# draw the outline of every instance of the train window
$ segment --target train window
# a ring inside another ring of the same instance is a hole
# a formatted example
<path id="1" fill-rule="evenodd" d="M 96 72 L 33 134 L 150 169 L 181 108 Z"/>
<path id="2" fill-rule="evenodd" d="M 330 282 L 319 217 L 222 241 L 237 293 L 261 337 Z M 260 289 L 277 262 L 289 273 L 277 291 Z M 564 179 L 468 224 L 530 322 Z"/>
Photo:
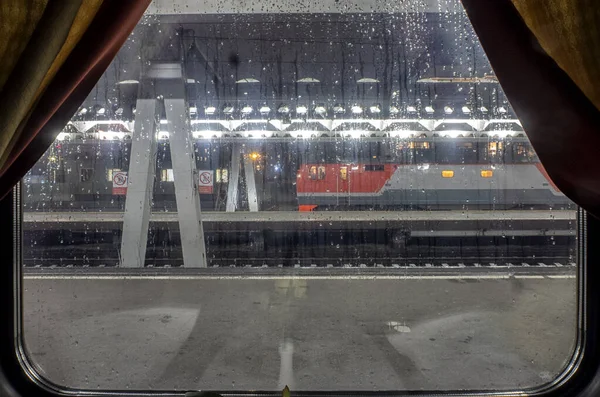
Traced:
<path id="1" fill-rule="evenodd" d="M 348 167 L 346 166 L 341 166 L 340 169 L 340 179 L 345 181 L 346 179 L 347 181 L 348 173 Z"/>
<path id="2" fill-rule="evenodd" d="M 326 174 L 326 170 L 325 166 L 319 166 L 318 169 L 318 179 L 321 180 L 325 179 Z"/>
<path id="3" fill-rule="evenodd" d="M 81 168 L 80 171 L 80 182 L 89 182 L 93 181 L 94 170 L 91 168 Z"/>
<path id="4" fill-rule="evenodd" d="M 114 174 L 121 171 L 122 170 L 117 168 L 113 168 L 111 169 L 107 169 L 107 181 L 112 182 L 113 180 Z"/>
<path id="5" fill-rule="evenodd" d="M 173 169 L 162 169 L 161 172 L 160 180 L 163 182 L 174 182 L 174 174 Z"/>
<path id="6" fill-rule="evenodd" d="M 227 183 L 229 179 L 229 170 L 225 168 L 220 168 L 216 170 L 216 182 L 219 183 Z"/>
<path id="7" fill-rule="evenodd" d="M 290 1 L 154 0 L 145 16 L 71 121 L 77 130 L 94 131 L 77 140 L 66 130 L 23 180 L 22 267 L 23 280 L 22 333 L 33 379 L 47 379 L 48 388 L 66 388 L 65 395 L 110 394 L 104 389 L 181 395 L 197 389 L 243 394 L 256 389 L 280 394 L 284 387 L 314 395 L 324 391 L 340 395 L 452 390 L 522 394 L 556 379 L 570 360 L 577 342 L 577 257 L 580 245 L 576 206 L 552 185 L 527 139 L 491 129 L 492 122 L 519 123 L 458 0 L 347 1 Z M 502 104 L 506 114 L 493 113 Z"/>

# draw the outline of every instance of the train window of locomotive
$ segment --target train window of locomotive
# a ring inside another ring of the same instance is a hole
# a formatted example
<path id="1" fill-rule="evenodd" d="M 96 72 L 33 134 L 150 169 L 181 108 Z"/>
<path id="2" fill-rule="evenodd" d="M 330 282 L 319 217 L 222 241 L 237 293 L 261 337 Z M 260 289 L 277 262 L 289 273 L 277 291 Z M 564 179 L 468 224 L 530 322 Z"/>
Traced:
<path id="1" fill-rule="evenodd" d="M 325 179 L 326 173 L 326 167 L 324 166 L 319 166 L 318 169 L 318 179 L 321 180 Z"/>
<path id="2" fill-rule="evenodd" d="M 346 166 L 341 166 L 340 169 L 340 179 L 343 180 L 347 180 L 348 174 L 348 167 Z"/>
<path id="3" fill-rule="evenodd" d="M 152 8 L 73 118 L 74 127 L 85 132 L 90 125 L 98 134 L 60 132 L 59 139 L 23 182 L 23 332 L 30 361 L 52 383 L 71 387 L 67 394 L 88 394 L 74 389 L 156 389 L 240 391 L 253 390 L 332 391 L 338 395 L 411 390 L 487 390 L 534 387 L 553 380 L 560 373 L 573 350 L 577 309 L 575 266 L 578 249 L 576 213 L 564 195 L 554 189 L 534 159 L 526 137 L 495 137 L 489 126 L 499 116 L 492 110 L 508 101 L 495 79 L 481 83 L 492 70 L 457 0 L 347 1 L 289 1 L 154 0 Z M 173 113 L 186 123 L 182 132 L 164 134 L 174 123 L 160 123 Z M 169 71 L 181 70 L 186 79 L 157 79 Z M 508 103 L 501 122 L 517 121 Z M 99 103 L 106 109 L 103 122 L 93 109 Z M 243 154 L 261 153 L 255 160 Z"/>
<path id="4" fill-rule="evenodd" d="M 318 177 L 317 171 L 317 167 L 315 166 L 311 166 L 309 170 L 309 179 L 313 180 L 317 180 L 317 175 Z"/>

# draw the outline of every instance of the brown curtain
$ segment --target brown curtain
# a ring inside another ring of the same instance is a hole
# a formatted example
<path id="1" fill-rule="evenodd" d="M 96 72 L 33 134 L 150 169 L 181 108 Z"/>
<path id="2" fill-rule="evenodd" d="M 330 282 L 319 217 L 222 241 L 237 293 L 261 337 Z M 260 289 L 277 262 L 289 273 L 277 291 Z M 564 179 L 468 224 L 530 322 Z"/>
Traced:
<path id="1" fill-rule="evenodd" d="M 0 65 L 0 198 L 4 196 L 37 161 L 88 94 L 106 69 L 141 17 L 151 0 L 74 0 L 64 1 L 42 0 L 1 0 L 0 5 Z"/>
<path id="2" fill-rule="evenodd" d="M 595 0 L 461 0 L 502 87 L 524 127 L 526 132 L 549 175 L 558 188 L 572 200 L 595 216 L 600 216 L 600 8 Z"/>

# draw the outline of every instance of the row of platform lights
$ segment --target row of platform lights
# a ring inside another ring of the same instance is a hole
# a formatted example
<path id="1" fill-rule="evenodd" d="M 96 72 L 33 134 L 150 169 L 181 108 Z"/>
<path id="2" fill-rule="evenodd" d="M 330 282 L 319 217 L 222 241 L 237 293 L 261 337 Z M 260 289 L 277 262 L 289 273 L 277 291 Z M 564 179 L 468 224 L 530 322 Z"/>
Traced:
<path id="1" fill-rule="evenodd" d="M 351 114 L 360 115 L 365 112 L 365 107 L 355 104 L 350 107 Z M 314 113 L 320 116 L 325 116 L 327 113 L 327 108 L 323 105 L 318 105 L 313 108 Z M 297 115 L 303 116 L 308 114 L 308 106 L 304 105 L 297 105 L 295 111 Z M 255 112 L 253 107 L 249 105 L 245 105 L 240 108 L 240 113 L 247 116 Z M 376 115 L 381 113 L 381 107 L 377 103 L 368 107 L 369 114 Z M 332 109 L 334 114 L 344 114 L 347 110 L 342 104 L 336 104 Z M 217 114 L 217 108 L 214 106 L 208 106 L 204 108 L 204 115 L 211 116 Z M 282 105 L 277 109 L 277 113 L 284 115 L 290 114 L 291 110 L 289 105 Z M 263 105 L 257 109 L 261 115 L 267 115 L 271 113 L 272 109 L 268 105 Z M 222 110 L 225 115 L 232 115 L 235 111 L 234 105 L 225 105 Z M 414 114 L 418 113 L 418 107 L 410 105 L 406 107 L 406 113 L 410 114 Z M 444 106 L 443 110 L 446 115 L 452 115 L 456 109 L 450 106 Z M 197 107 L 193 106 L 189 108 L 190 117 L 195 117 L 199 114 Z M 473 111 L 470 107 L 465 105 L 461 109 L 462 113 L 469 116 Z M 428 114 L 434 114 L 435 110 L 433 106 L 425 106 L 424 111 Z M 400 109 L 396 106 L 390 106 L 390 114 L 396 114 L 400 113 Z M 505 114 L 509 111 L 503 106 L 501 106 L 496 109 L 499 114 Z M 478 110 L 486 115 L 489 111 L 485 106 L 481 106 Z"/>

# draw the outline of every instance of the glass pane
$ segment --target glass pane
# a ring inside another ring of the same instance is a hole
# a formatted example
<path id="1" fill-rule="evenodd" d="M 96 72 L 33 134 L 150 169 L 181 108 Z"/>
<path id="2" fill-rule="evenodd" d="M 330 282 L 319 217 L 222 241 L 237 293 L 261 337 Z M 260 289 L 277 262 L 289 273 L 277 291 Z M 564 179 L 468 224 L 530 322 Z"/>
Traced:
<path id="1" fill-rule="evenodd" d="M 305 3 L 156 0 L 102 78 L 44 156 L 24 178 L 24 346 L 41 374 L 56 384 L 82 389 L 273 390 L 375 390 L 512 389 L 541 385 L 557 377 L 572 354 L 576 338 L 576 208 L 551 182 L 506 98 L 458 0 L 411 0 L 396 2 L 329 1 Z"/>

